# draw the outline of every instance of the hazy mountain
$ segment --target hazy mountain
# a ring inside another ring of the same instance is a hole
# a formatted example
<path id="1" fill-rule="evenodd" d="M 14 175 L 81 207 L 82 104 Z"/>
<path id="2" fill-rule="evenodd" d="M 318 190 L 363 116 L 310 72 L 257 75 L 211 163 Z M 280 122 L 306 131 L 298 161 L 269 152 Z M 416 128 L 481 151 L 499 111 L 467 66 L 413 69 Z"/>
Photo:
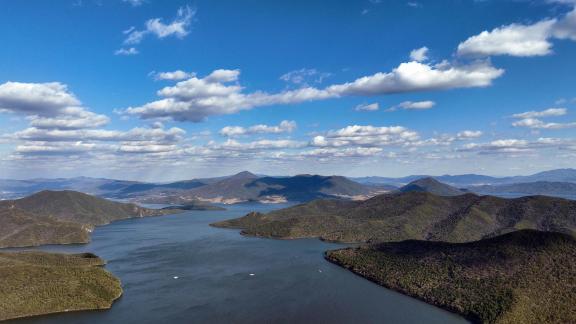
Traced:
<path id="1" fill-rule="evenodd" d="M 105 261 L 90 253 L 76 254 L 72 255 L 41 252 L 21 252 L 13 253 L 0 252 L 0 315 L 0 321 L 37 315 L 82 310 L 100 310 L 110 308 L 112 304 L 123 293 L 120 281 L 103 268 Z"/>
<path id="2" fill-rule="evenodd" d="M 433 176 L 427 175 L 415 175 L 404 177 L 395 178 L 389 177 L 360 177 L 351 179 L 361 183 L 386 184 L 398 186 L 402 186 L 419 179 L 428 177 L 432 177 L 441 182 L 460 187 L 486 185 L 504 184 L 521 183 L 543 181 L 554 182 L 567 182 L 576 183 L 576 169 L 557 169 L 542 172 L 527 176 L 494 177 L 474 174 Z"/>
<path id="3" fill-rule="evenodd" d="M 441 196 L 455 196 L 464 194 L 465 192 L 446 184 L 442 183 L 435 179 L 430 177 L 418 179 L 398 189 L 398 191 L 403 192 L 426 192 Z"/>
<path id="4" fill-rule="evenodd" d="M 565 197 L 576 196 L 576 183 L 538 181 L 540 182 L 519 183 L 503 185 L 489 185 L 468 187 L 467 189 L 473 192 L 484 194 L 508 194 L 531 195 L 541 195 Z"/>
<path id="5" fill-rule="evenodd" d="M 489 239 L 462 244 L 422 241 L 410 241 L 396 242 L 358 248 L 350 248 L 326 252 L 327 259 L 381 285 L 465 316 L 473 322 L 492 323 L 576 323 L 576 291 L 573 286 L 576 275 L 576 240 L 571 236 L 559 233 L 522 230 Z"/>
<path id="6" fill-rule="evenodd" d="M 520 229 L 533 229 L 571 233 L 576 233 L 576 202 L 559 198 L 537 196 L 508 199 L 470 194 L 447 197 L 439 196 L 424 192 L 407 192 L 401 193 L 380 195 L 364 201 L 318 200 L 264 214 L 258 213 L 250 213 L 243 217 L 213 224 L 219 227 L 241 228 L 244 234 L 258 236 L 280 238 L 297 238 L 318 237 L 325 240 L 344 242 L 394 241 L 412 239 L 457 242 L 463 242 L 481 239 Z"/>
<path id="7" fill-rule="evenodd" d="M 89 241 L 89 234 L 95 225 L 102 225 L 117 220 L 137 217 L 156 216 L 177 212 L 172 210 L 154 210 L 140 207 L 134 204 L 119 203 L 77 192 L 69 191 L 43 191 L 28 197 L 15 200 L 8 200 L 0 201 L 0 246 L 26 246 L 50 244 L 84 243 Z"/>

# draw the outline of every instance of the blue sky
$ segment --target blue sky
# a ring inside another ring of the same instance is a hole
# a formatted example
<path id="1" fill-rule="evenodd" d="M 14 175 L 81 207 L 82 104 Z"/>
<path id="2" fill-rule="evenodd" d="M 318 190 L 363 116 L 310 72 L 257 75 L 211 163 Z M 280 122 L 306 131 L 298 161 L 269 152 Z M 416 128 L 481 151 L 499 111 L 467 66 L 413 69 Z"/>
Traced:
<path id="1" fill-rule="evenodd" d="M 5 1 L 0 1 L 0 169 L 0 178 L 94 176 L 161 181 L 227 174 L 246 169 L 272 175 L 305 173 L 342 174 L 347 176 L 478 173 L 494 175 L 526 174 L 548 169 L 575 166 L 576 156 L 576 13 L 572 0 L 528 1 L 457 0 L 436 1 L 370 0 L 360 1 L 200 1 L 119 0 Z"/>

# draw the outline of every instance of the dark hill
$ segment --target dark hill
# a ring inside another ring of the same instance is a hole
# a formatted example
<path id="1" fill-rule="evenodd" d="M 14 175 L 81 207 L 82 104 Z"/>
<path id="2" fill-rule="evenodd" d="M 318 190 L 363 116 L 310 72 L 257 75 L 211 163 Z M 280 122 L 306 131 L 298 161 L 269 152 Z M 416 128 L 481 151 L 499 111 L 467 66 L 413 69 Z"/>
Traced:
<path id="1" fill-rule="evenodd" d="M 264 214 L 258 213 L 251 213 L 243 217 L 213 224 L 218 227 L 241 228 L 243 234 L 258 236 L 280 238 L 294 238 L 317 237 L 330 241 L 349 242 L 358 242 L 399 241 L 411 239 L 457 242 L 465 242 L 494 236 L 520 229 L 533 229 L 563 232 L 572 234 L 576 233 L 576 201 L 540 196 L 525 197 L 514 199 L 507 199 L 490 196 L 478 196 L 473 194 L 445 197 L 422 192 L 401 193 L 380 195 L 364 201 L 350 201 L 318 200 Z"/>
<path id="2" fill-rule="evenodd" d="M 420 299 L 432 304 L 463 315 L 474 322 L 491 323 L 576 323 L 576 240 L 572 236 L 559 233 L 522 230 L 489 239 L 461 244 L 424 241 L 406 241 L 329 251 L 325 254 L 327 259 L 383 286 Z"/>
<path id="3" fill-rule="evenodd" d="M 449 185 L 443 183 L 431 177 L 428 177 L 416 180 L 404 186 L 399 189 L 400 192 L 426 192 L 441 196 L 455 196 L 464 194 L 464 192 L 460 190 Z"/>

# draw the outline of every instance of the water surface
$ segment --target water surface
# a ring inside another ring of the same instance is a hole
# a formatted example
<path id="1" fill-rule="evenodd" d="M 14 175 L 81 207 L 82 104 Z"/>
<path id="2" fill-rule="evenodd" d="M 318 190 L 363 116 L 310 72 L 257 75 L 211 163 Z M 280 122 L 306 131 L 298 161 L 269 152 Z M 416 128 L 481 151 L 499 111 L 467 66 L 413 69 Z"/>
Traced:
<path id="1" fill-rule="evenodd" d="M 74 253 L 90 251 L 108 260 L 107 269 L 120 278 L 123 284 L 124 294 L 110 310 L 50 315 L 15 321 L 19 323 L 261 323 L 466 323 L 460 317 L 411 298 L 383 288 L 324 260 L 323 251 L 344 246 L 312 239 L 296 240 L 276 240 L 244 237 L 236 230 L 213 228 L 208 223 L 241 216 L 252 210 L 264 211 L 286 205 L 251 205 L 232 206 L 226 211 L 192 211 L 177 215 L 121 221 L 95 229 L 91 244 L 67 246 L 45 246 L 43 250 Z"/>

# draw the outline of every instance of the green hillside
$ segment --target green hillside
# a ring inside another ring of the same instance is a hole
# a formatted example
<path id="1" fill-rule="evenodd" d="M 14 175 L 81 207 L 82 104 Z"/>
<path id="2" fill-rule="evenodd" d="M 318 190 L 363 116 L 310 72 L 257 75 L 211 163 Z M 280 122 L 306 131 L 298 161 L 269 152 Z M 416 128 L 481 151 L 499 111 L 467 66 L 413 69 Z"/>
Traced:
<path id="1" fill-rule="evenodd" d="M 243 234 L 263 237 L 288 238 L 318 237 L 325 240 L 343 242 L 368 242 L 399 241 L 411 239 L 456 242 L 466 242 L 494 236 L 520 229 L 533 229 L 571 233 L 576 233 L 576 201 L 540 196 L 505 199 L 496 197 L 467 194 L 456 196 L 439 196 L 424 192 L 408 192 L 380 195 L 364 201 L 356 202 L 352 201 L 318 200 L 265 214 L 251 213 L 241 218 L 215 223 L 215 227 L 240 228 Z"/>
<path id="2" fill-rule="evenodd" d="M 0 253 L 0 308 L 0 320 L 10 319 L 52 313 L 85 310 L 108 309 L 122 293 L 120 281 L 103 268 L 105 261 L 92 254 L 87 253 L 74 255 L 58 254 L 39 252 L 21 252 L 19 253 Z"/>
<path id="3" fill-rule="evenodd" d="M 386 243 L 378 245 L 329 251 L 325 254 L 327 259 L 381 285 L 465 316 L 474 322 L 493 323 L 576 323 L 576 240 L 572 236 L 559 233 L 523 230 L 488 239 L 462 244 L 423 241 L 409 241 Z"/>

